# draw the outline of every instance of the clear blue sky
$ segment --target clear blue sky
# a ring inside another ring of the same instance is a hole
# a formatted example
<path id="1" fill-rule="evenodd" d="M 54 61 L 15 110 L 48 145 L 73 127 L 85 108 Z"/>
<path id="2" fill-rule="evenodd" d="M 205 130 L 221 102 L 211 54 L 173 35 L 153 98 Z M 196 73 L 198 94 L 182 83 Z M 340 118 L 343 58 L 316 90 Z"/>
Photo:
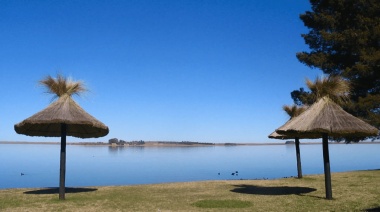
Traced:
<path id="1" fill-rule="evenodd" d="M 125 140 L 147 140 L 218 142 L 276 142 L 266 137 L 289 118 L 282 110 L 283 104 L 293 104 L 289 92 L 304 86 L 305 77 L 313 79 L 323 72 L 308 68 L 297 60 L 295 53 L 308 49 L 300 35 L 307 31 L 298 15 L 310 9 L 309 1 L 289 0 L 159 0 L 118 0 L 69 1 L 47 0 L 30 1 L 22 0 L 1 0 L 0 5 L 0 141 L 60 141 L 56 138 L 31 137 L 15 133 L 13 126 L 48 106 L 53 100 L 37 82 L 47 75 L 55 76 L 59 73 L 85 82 L 91 91 L 81 98 L 75 98 L 79 105 L 110 128 L 110 133 L 106 137 L 86 140 L 68 137 L 68 141 L 106 141 L 114 137 Z"/>

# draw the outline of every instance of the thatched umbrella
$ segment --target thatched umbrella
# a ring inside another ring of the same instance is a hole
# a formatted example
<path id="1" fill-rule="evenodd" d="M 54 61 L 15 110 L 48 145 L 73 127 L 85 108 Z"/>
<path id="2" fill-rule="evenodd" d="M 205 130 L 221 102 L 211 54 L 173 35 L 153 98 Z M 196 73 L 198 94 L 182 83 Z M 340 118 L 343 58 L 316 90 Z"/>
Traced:
<path id="1" fill-rule="evenodd" d="M 297 166 L 297 170 L 298 178 L 302 178 L 302 168 L 301 164 L 300 149 L 300 143 L 299 141 L 300 137 L 295 136 L 291 136 L 280 134 L 279 134 L 275 131 L 268 136 L 268 137 L 272 139 L 295 139 L 296 154 Z M 317 137 L 310 136 L 308 137 L 301 137 L 304 139 L 312 139 Z"/>
<path id="2" fill-rule="evenodd" d="M 49 89 L 48 92 L 56 94 L 59 98 L 59 99 L 48 106 L 48 107 L 19 123 L 14 126 L 16 133 L 32 136 L 57 137 L 61 137 L 60 164 L 60 178 L 59 199 L 65 199 L 65 181 L 66 159 L 66 135 L 81 138 L 95 138 L 107 135 L 109 131 L 108 127 L 83 110 L 71 97 L 74 94 L 78 94 L 85 90 L 81 82 L 73 82 L 68 80 L 60 75 L 58 75 L 57 79 L 54 79 L 49 76 L 40 82 Z"/>
<path id="3" fill-rule="evenodd" d="M 274 131 L 267 137 L 274 139 L 295 139 L 296 153 L 297 166 L 297 170 L 298 178 L 302 178 L 302 173 L 300 153 L 299 142 L 299 138 L 297 137 L 288 136 L 279 134 L 275 131 Z"/>
<path id="4" fill-rule="evenodd" d="M 292 136 L 317 136 L 322 137 L 323 148 L 324 166 L 325 179 L 326 197 L 328 199 L 332 199 L 331 179 L 329 155 L 328 144 L 328 136 L 338 137 L 343 136 L 355 136 L 359 137 L 366 136 L 373 136 L 379 133 L 378 129 L 357 118 L 346 112 L 339 106 L 327 97 L 323 97 L 300 115 L 294 118 L 276 130 L 277 133 Z"/>
<path id="5" fill-rule="evenodd" d="M 290 136 L 279 134 L 275 131 L 268 136 L 269 138 L 278 139 L 295 139 L 296 154 L 297 164 L 297 168 L 298 178 L 302 178 L 301 160 L 300 156 L 299 137 L 291 136 Z M 298 116 L 304 112 L 307 108 L 308 107 L 304 106 L 300 107 L 296 105 L 288 106 L 290 105 L 285 105 L 284 104 L 283 109 L 290 117 L 290 119 L 291 119 Z"/>

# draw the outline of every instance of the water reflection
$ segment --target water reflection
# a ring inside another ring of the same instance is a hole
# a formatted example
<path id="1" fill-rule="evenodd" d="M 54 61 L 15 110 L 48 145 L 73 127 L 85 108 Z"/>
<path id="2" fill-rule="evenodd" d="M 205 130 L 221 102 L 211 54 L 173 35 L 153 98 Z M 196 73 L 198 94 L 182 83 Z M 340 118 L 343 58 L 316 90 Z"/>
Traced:
<path id="1" fill-rule="evenodd" d="M 197 152 L 201 150 L 207 150 L 215 148 L 215 146 L 179 146 L 181 147 L 175 146 L 136 146 L 138 145 L 132 146 L 126 146 L 117 145 L 115 146 L 108 146 L 108 152 L 111 154 L 118 154 L 122 153 L 123 154 L 129 152 L 141 152 L 146 151 L 150 153 L 158 152 L 167 154 L 174 153 L 186 153 Z M 232 147 L 227 147 L 230 148 Z"/>
<path id="2" fill-rule="evenodd" d="M 112 154 L 118 154 L 122 152 L 127 150 L 127 147 L 125 146 L 118 146 L 120 145 L 116 146 L 111 146 L 113 145 L 109 146 L 108 147 L 108 152 Z"/>
<path id="3" fill-rule="evenodd" d="M 66 185 L 74 187 L 141 184 L 209 180 L 252 179 L 268 179 L 295 176 L 297 172 L 296 165 L 295 149 L 294 145 L 270 145 L 248 146 L 166 147 L 118 146 L 95 146 L 67 145 L 67 166 Z M 0 161 L 7 161 L 0 164 L 0 188 L 56 187 L 58 183 L 59 161 L 59 145 L 8 145 L 0 144 Z M 380 144 L 359 144 L 345 145 L 335 144 L 330 146 L 331 172 L 370 169 L 379 169 L 380 153 Z M 323 174 L 323 166 L 322 148 L 319 143 L 315 145 L 301 145 L 302 170 L 304 174 Z M 350 163 L 347 163 L 347 155 L 350 155 Z"/>
<path id="4" fill-rule="evenodd" d="M 139 151 L 137 152 L 141 151 L 140 152 L 144 151 L 145 147 L 143 146 L 131 146 L 126 148 L 130 148 L 130 150 L 135 151 Z"/>
<path id="5" fill-rule="evenodd" d="M 296 154 L 295 151 L 296 151 L 295 148 L 295 144 L 293 143 L 289 144 L 285 144 L 286 151 L 289 152 L 294 152 L 294 154 Z"/>

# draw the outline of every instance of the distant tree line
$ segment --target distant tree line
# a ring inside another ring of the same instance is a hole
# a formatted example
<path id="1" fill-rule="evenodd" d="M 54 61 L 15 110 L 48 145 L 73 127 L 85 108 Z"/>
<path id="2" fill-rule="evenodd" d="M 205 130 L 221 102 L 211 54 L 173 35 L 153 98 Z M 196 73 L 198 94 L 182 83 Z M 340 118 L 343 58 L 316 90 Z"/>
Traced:
<path id="1" fill-rule="evenodd" d="M 142 140 L 138 141 L 127 141 L 116 138 L 111 138 L 113 139 L 109 139 L 108 143 L 110 144 L 119 145 L 142 145 L 146 144 L 146 142 Z M 214 143 L 199 142 L 185 141 L 178 142 L 174 141 L 158 141 L 155 143 L 162 144 L 168 144 L 185 145 L 214 145 Z"/>
<path id="2" fill-rule="evenodd" d="M 120 138 L 120 140 L 116 138 L 111 138 L 113 139 L 109 139 L 109 144 L 124 145 L 126 144 L 131 145 L 141 145 L 145 144 L 145 141 L 142 140 L 138 141 L 132 141 L 128 142 L 124 140 L 121 140 Z"/>
<path id="3" fill-rule="evenodd" d="M 185 141 L 178 142 L 172 141 L 160 141 L 157 143 L 168 144 L 172 144 L 187 145 L 214 145 L 214 143 L 199 142 Z"/>

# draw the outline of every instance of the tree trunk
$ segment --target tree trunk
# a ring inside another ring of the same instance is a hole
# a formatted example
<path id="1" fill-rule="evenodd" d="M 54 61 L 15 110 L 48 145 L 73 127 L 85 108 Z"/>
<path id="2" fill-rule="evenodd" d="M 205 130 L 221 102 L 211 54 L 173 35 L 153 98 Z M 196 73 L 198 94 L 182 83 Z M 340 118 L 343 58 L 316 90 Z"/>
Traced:
<path id="1" fill-rule="evenodd" d="M 297 164 L 297 166 L 298 178 L 302 178 L 302 174 L 301 161 L 300 154 L 299 139 L 297 136 L 295 139 L 296 152 Z"/>
<path id="2" fill-rule="evenodd" d="M 324 165 L 325 183 L 326 199 L 332 200 L 332 191 L 331 182 L 330 163 L 329 158 L 328 139 L 328 135 L 329 134 L 325 133 L 321 136 L 323 136 L 323 151 Z"/>
<path id="3" fill-rule="evenodd" d="M 67 128 L 66 124 L 61 124 L 61 141 L 60 160 L 60 173 L 59 192 L 59 198 L 60 200 L 64 200 L 65 198 L 65 181 L 66 163 L 66 128 Z"/>

